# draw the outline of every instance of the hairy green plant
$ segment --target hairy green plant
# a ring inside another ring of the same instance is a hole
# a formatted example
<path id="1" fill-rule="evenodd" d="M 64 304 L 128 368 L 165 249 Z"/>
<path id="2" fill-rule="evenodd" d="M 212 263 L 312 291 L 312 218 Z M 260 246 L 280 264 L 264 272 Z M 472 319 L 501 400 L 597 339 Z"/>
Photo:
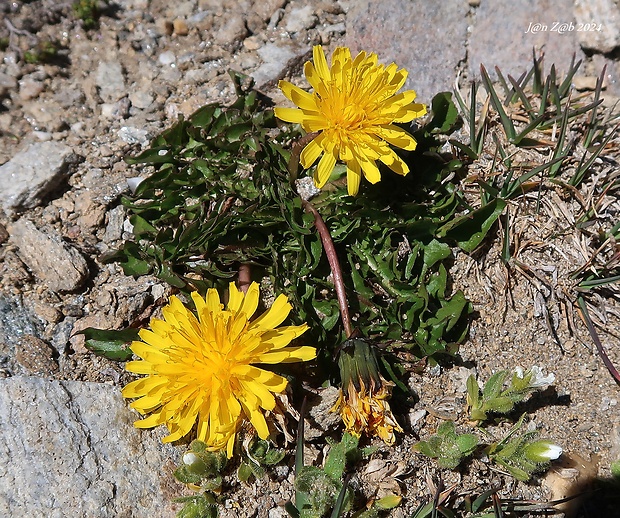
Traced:
<path id="1" fill-rule="evenodd" d="M 180 482 L 190 485 L 196 490 L 201 491 L 219 491 L 222 484 L 222 473 L 226 465 L 226 453 L 221 451 L 215 452 L 208 451 L 205 443 L 199 440 L 194 440 L 190 445 L 189 451 L 184 454 L 183 459 L 183 464 L 175 470 L 174 475 Z"/>
<path id="2" fill-rule="evenodd" d="M 468 456 L 472 454 L 478 444 L 478 438 L 473 434 L 457 434 L 455 424 L 451 421 L 447 421 L 439 425 L 436 434 L 432 436 L 426 441 L 421 441 L 414 445 L 415 450 L 429 457 L 437 459 L 438 464 L 441 468 L 454 469 Z"/>
<path id="3" fill-rule="evenodd" d="M 269 442 L 265 440 L 254 438 L 245 450 L 239 467 L 237 473 L 238 478 L 242 482 L 248 482 L 252 477 L 261 478 L 266 474 L 265 466 L 272 466 L 278 464 L 285 456 L 285 451 L 282 449 L 273 448 Z"/>
<path id="4" fill-rule="evenodd" d="M 480 391 L 475 376 L 471 375 L 467 381 L 467 403 L 469 407 L 471 419 L 475 421 L 486 421 L 489 413 L 502 414 L 507 414 L 514 410 L 516 405 L 524 400 L 533 392 L 544 388 L 554 381 L 555 375 L 543 376 L 540 368 L 535 366 L 525 371 L 518 368 L 511 372 L 505 369 L 492 375 Z M 509 380 L 508 386 L 504 385 Z"/>
<path id="5" fill-rule="evenodd" d="M 550 461 L 558 458 L 562 454 L 562 449 L 554 443 L 548 440 L 536 440 L 537 431 L 528 432 L 517 436 L 516 432 L 522 429 L 525 413 L 507 435 L 500 441 L 490 445 L 484 450 L 490 460 L 502 466 L 515 478 L 524 482 L 529 480 L 533 474 L 546 470 L 549 466 Z"/>

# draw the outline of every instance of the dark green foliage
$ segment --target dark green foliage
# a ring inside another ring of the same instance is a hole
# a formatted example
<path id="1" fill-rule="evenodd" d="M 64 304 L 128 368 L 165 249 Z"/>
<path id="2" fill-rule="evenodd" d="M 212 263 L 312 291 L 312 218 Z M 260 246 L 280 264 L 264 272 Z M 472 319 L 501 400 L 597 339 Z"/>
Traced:
<path id="1" fill-rule="evenodd" d="M 96 354 L 107 358 L 111 360 L 122 361 L 127 361 L 131 358 L 133 354 L 129 346 L 132 341 L 139 340 L 138 329 L 129 328 L 122 330 L 103 330 L 88 327 L 77 334 L 84 334 L 85 338 L 85 347 Z"/>
<path id="2" fill-rule="evenodd" d="M 243 77 L 231 72 L 239 96 L 233 106 L 207 105 L 185 120 L 180 121 L 153 141 L 152 147 L 127 162 L 151 166 L 154 172 L 140 184 L 134 196 L 124 198 L 136 238 L 102 260 L 121 262 L 127 275 L 153 274 L 179 289 L 204 291 L 213 286 L 224 292 L 242 262 L 252 265 L 254 280 L 268 275 L 277 293 L 285 293 L 295 308 L 291 323 L 309 322 L 311 330 L 303 338 L 325 346 L 325 355 L 344 339 L 333 285 L 327 281 L 330 271 L 311 215 L 305 212 L 287 170 L 288 148 L 300 133 L 277 129 L 273 113 L 262 106 L 256 93 L 242 86 Z M 312 201 L 330 229 L 343 268 L 350 304 L 361 332 L 366 336 L 405 341 L 405 347 L 421 357 L 453 352 L 466 333 L 470 306 L 462 292 L 451 293 L 448 271 L 452 243 L 479 243 L 494 221 L 495 212 L 453 222 L 456 213 L 465 208 L 455 183 L 450 180 L 462 165 L 439 154 L 438 134 L 455 129 L 459 122 L 449 94 L 441 94 L 432 102 L 437 111 L 429 124 L 415 133 L 419 149 L 404 156 L 412 171 L 405 178 L 386 170 L 379 185 L 363 185 L 358 197 L 347 196 L 345 187 L 337 179 Z"/>

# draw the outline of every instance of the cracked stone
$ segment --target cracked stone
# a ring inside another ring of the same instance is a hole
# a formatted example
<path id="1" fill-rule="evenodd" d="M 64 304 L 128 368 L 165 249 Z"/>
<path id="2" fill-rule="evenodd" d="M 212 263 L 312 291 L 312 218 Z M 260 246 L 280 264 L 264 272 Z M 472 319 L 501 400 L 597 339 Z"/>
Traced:
<path id="1" fill-rule="evenodd" d="M 0 204 L 9 215 L 19 209 L 32 208 L 40 204 L 43 198 L 60 184 L 68 175 L 69 164 L 73 155 L 71 148 L 63 144 L 52 142 L 42 142 L 32 144 L 25 149 L 17 153 L 11 160 L 0 167 L 0 178 L 11 179 L 0 186 Z"/>
<path id="2" fill-rule="evenodd" d="M 159 443 L 163 430 L 140 432 L 131 425 L 137 416 L 129 411 L 117 387 L 95 383 L 44 380 L 33 377 L 14 377 L 0 380 L 0 433 L 3 438 L 0 454 L 0 516 L 45 516 L 52 517 L 85 516 L 120 516 L 173 518 L 174 512 L 171 496 L 180 492 L 181 486 L 173 481 L 172 468 L 179 454 L 174 447 Z"/>
<path id="3" fill-rule="evenodd" d="M 18 249 L 18 255 L 33 273 L 38 278 L 52 291 L 70 292 L 80 287 L 88 276 L 89 272 L 87 263 L 83 256 L 72 246 L 62 241 L 61 237 L 51 229 L 45 230 L 40 230 L 29 220 L 22 218 L 13 224 L 9 229 L 11 236 L 10 240 Z"/>

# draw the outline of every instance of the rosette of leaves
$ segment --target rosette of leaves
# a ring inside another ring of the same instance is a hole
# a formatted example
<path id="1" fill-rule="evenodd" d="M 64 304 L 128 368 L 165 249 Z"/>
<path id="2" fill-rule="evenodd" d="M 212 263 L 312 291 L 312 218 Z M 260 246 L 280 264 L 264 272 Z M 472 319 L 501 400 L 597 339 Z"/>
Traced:
<path id="1" fill-rule="evenodd" d="M 478 438 L 472 434 L 456 434 L 455 424 L 451 421 L 447 421 L 439 425 L 436 434 L 432 436 L 426 441 L 421 441 L 414 445 L 415 450 L 429 457 L 437 459 L 438 464 L 441 468 L 454 469 L 468 456 L 474 452 L 478 444 Z"/>
<path id="2" fill-rule="evenodd" d="M 322 244 L 313 225 L 314 217 L 305 212 L 287 167 L 292 143 L 301 135 L 295 130 L 277 128 L 273 113 L 260 99 L 257 92 L 243 86 L 243 76 L 231 72 L 238 98 L 230 107 L 210 103 L 158 136 L 149 148 L 127 162 L 152 167 L 152 173 L 140 183 L 134 195 L 122 198 L 133 226 L 134 239 L 124 243 L 121 249 L 104 257 L 104 261 L 120 261 L 127 275 L 153 274 L 183 291 L 213 287 L 224 290 L 242 264 L 251 265 L 254 279 L 268 277 L 277 293 L 285 293 L 296 308 L 295 323 L 308 322 L 313 342 L 325 344 L 325 351 L 332 351 L 345 338 L 339 322 L 339 310 Z M 451 293 L 448 271 L 453 243 L 470 250 L 479 244 L 494 221 L 494 215 L 467 210 L 454 180 L 463 164 L 440 153 L 442 135 L 452 132 L 458 124 L 458 116 L 449 94 L 440 94 L 433 102 L 433 119 L 414 134 L 419 146 L 415 152 L 402 154 L 412 169 L 406 178 L 386 172 L 378 185 L 365 185 L 357 197 L 347 196 L 345 182 L 336 178 L 313 202 L 326 221 L 336 245 L 357 327 L 365 336 L 403 341 L 404 347 L 422 357 L 453 351 L 466 334 L 469 305 L 462 292 Z"/>

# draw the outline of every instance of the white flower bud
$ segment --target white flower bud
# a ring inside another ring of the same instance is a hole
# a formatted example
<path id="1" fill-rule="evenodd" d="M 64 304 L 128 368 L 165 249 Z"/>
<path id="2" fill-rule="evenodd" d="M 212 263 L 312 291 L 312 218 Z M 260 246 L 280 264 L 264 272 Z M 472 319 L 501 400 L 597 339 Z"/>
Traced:
<path id="1" fill-rule="evenodd" d="M 527 458 L 534 462 L 541 463 L 547 462 L 559 458 L 563 451 L 561 447 L 547 440 L 542 440 L 531 443 L 525 448 L 525 454 Z"/>
<path id="2" fill-rule="evenodd" d="M 197 455 L 191 452 L 189 452 L 184 454 L 182 459 L 184 464 L 190 466 L 198 461 L 199 459 Z"/>

